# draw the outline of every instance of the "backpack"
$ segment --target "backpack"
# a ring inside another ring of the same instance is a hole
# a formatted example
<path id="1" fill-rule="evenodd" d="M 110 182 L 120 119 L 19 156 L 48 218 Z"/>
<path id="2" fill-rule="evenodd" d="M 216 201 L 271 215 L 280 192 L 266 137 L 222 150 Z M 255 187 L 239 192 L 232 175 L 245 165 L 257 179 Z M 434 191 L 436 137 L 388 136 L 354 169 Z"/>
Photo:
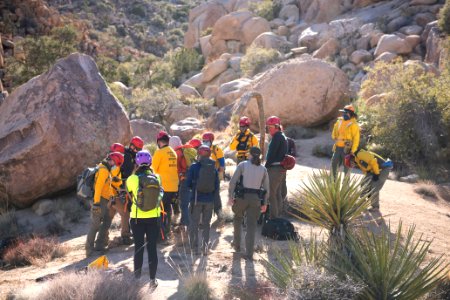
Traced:
<path id="1" fill-rule="evenodd" d="M 299 238 L 297 233 L 294 228 L 293 224 L 289 221 L 285 219 L 281 218 L 271 219 L 266 221 L 262 228 L 262 235 L 269 238 L 276 240 L 292 240 L 297 241 Z"/>
<path id="2" fill-rule="evenodd" d="M 182 148 L 181 150 L 185 159 L 187 167 L 188 168 L 194 163 L 196 162 L 197 152 L 194 148 L 186 147 L 187 148 Z"/>
<path id="3" fill-rule="evenodd" d="M 290 155 L 286 154 L 283 159 L 280 163 L 281 166 L 286 170 L 291 170 L 295 167 L 296 161 L 294 157 Z"/>
<path id="4" fill-rule="evenodd" d="M 94 188 L 96 177 L 96 175 L 99 169 L 99 166 L 94 167 L 86 168 L 77 178 L 77 196 L 84 199 L 88 199 L 93 198 L 94 194 Z"/>
<path id="5" fill-rule="evenodd" d="M 215 173 L 216 172 L 215 165 L 215 161 L 214 161 L 210 159 L 203 159 L 198 163 L 200 164 L 200 168 L 198 177 L 196 183 L 196 190 L 201 193 L 211 193 L 215 191 L 215 182 L 216 178 Z"/>
<path id="6" fill-rule="evenodd" d="M 291 156 L 295 157 L 297 156 L 296 147 L 295 141 L 292 138 L 286 137 L 288 146 L 287 149 L 287 154 L 291 155 Z"/>
<path id="7" fill-rule="evenodd" d="M 155 209 L 159 205 L 161 188 L 160 183 L 156 175 L 152 174 L 138 174 L 139 181 L 139 185 L 137 194 L 136 199 L 136 206 L 142 211 L 146 212 Z"/>

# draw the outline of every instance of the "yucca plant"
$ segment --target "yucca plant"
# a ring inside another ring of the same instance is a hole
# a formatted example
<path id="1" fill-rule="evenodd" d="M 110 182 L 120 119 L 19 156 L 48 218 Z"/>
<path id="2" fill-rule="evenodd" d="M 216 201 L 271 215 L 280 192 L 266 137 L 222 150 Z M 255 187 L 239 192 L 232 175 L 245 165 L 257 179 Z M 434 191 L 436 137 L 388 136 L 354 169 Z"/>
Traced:
<path id="1" fill-rule="evenodd" d="M 299 212 L 293 215 L 302 215 L 306 217 L 298 217 L 306 222 L 322 227 L 328 230 L 330 235 L 330 244 L 334 243 L 338 246 L 343 247 L 345 243 L 346 235 L 349 225 L 361 216 L 364 211 L 368 209 L 371 204 L 371 197 L 367 195 L 366 191 L 368 187 L 361 177 L 346 175 L 339 173 L 335 178 L 329 174 L 327 170 L 321 170 L 318 172 L 314 172 L 309 177 L 307 181 L 294 199 L 293 208 Z"/>
<path id="2" fill-rule="evenodd" d="M 390 227 L 378 235 L 363 229 L 354 235 L 350 235 L 347 240 L 347 249 L 351 255 L 347 255 L 333 248 L 327 255 L 332 255 L 333 263 L 325 265 L 327 269 L 341 276 L 349 276 L 358 282 L 362 283 L 366 286 L 360 299 L 375 300 L 385 300 L 389 299 L 404 300 L 418 299 L 436 287 L 446 276 L 444 272 L 448 265 L 444 265 L 441 258 L 434 258 L 426 262 L 426 255 L 429 250 L 431 242 L 423 239 L 421 234 L 418 240 L 413 239 L 415 226 L 410 227 L 405 237 L 402 236 L 402 225 L 400 222 L 394 237 L 391 237 Z"/>

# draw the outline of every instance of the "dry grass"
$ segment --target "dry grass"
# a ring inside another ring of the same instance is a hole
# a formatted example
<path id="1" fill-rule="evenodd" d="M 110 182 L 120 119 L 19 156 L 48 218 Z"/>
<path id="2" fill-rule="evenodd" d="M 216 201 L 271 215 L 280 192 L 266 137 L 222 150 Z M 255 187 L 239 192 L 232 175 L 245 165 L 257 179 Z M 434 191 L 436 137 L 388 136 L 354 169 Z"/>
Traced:
<path id="1" fill-rule="evenodd" d="M 46 263 L 56 258 L 64 256 L 69 250 L 66 246 L 59 244 L 57 240 L 53 238 L 33 237 L 27 240 L 21 239 L 16 243 L 5 251 L 4 262 L 12 266 L 22 266 L 31 265 L 42 266 Z"/>
<path id="2" fill-rule="evenodd" d="M 208 300 L 213 299 L 213 295 L 212 290 L 209 284 L 209 281 L 207 277 L 206 272 L 197 272 L 191 274 L 183 279 L 183 283 L 184 289 L 185 299 L 190 300 Z"/>
<path id="3" fill-rule="evenodd" d="M 2 239 L 10 237 L 14 237 L 18 236 L 20 232 L 19 227 L 17 222 L 17 218 L 14 210 L 10 210 L 1 214 L 0 215 L 0 239 Z"/>
<path id="4" fill-rule="evenodd" d="M 91 270 L 86 273 L 65 273 L 48 282 L 39 295 L 34 299 L 61 300 L 68 300 L 77 299 L 81 300 L 88 299 L 125 299 L 132 300 L 145 298 L 139 294 L 143 284 L 141 281 L 137 280 L 130 274 L 114 274 L 104 271 Z"/>
<path id="5" fill-rule="evenodd" d="M 420 195 L 436 200 L 439 198 L 438 195 L 438 186 L 434 183 L 432 181 L 426 180 L 422 180 L 424 181 L 419 181 L 413 191 Z"/>
<path id="6" fill-rule="evenodd" d="M 272 286 L 274 285 L 268 281 L 264 281 L 260 282 L 258 281 L 255 286 L 250 287 L 248 286 L 229 286 L 227 294 L 225 295 L 223 299 L 228 300 L 236 299 L 245 300 L 252 300 L 256 299 L 261 300 L 268 300 L 280 298 L 276 293 L 276 287 Z"/>

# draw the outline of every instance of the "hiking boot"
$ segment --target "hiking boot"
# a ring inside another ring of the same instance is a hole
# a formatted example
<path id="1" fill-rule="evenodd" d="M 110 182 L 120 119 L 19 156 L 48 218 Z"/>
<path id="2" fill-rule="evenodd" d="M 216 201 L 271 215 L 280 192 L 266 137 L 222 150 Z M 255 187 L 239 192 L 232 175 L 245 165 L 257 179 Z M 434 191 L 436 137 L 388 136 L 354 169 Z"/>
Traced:
<path id="1" fill-rule="evenodd" d="M 151 293 L 156 289 L 158 285 L 158 281 L 155 279 L 150 279 L 149 289 Z"/>
<path id="2" fill-rule="evenodd" d="M 106 252 L 108 251 L 108 247 L 104 246 L 98 246 L 98 245 L 94 247 L 94 250 L 97 251 L 102 252 Z"/>
<path id="3" fill-rule="evenodd" d="M 122 244 L 125 245 L 132 245 L 133 243 L 133 239 L 131 237 L 127 236 L 123 237 L 122 238 Z"/>

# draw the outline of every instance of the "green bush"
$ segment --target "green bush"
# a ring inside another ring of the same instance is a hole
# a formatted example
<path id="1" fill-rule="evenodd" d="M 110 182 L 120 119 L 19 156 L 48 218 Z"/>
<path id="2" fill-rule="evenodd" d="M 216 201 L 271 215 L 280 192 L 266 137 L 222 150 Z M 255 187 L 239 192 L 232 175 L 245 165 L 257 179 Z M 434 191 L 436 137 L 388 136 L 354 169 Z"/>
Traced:
<path id="1" fill-rule="evenodd" d="M 136 117 L 155 122 L 160 123 L 164 123 L 164 117 L 168 107 L 170 103 L 178 101 L 181 97 L 178 90 L 175 88 L 169 88 L 158 86 L 151 89 L 140 89 L 140 88 L 133 90 L 131 102 L 134 107 L 136 107 Z"/>
<path id="2" fill-rule="evenodd" d="M 214 99 L 208 100 L 208 99 L 192 97 L 189 97 L 183 101 L 182 102 L 187 105 L 194 107 L 199 113 L 202 116 L 206 118 L 210 116 L 210 111 L 214 104 Z"/>
<path id="3" fill-rule="evenodd" d="M 440 29 L 447 34 L 450 34 L 450 2 L 448 1 L 446 1 L 444 5 L 441 9 L 439 13 L 439 17 L 438 24 Z"/>
<path id="4" fill-rule="evenodd" d="M 163 17 L 162 17 L 159 15 L 154 15 L 150 20 L 150 24 L 157 27 L 162 29 L 166 28 L 166 22 Z"/>
<path id="5" fill-rule="evenodd" d="M 142 18 L 146 17 L 147 11 L 146 13 L 146 9 L 143 5 L 139 4 L 134 4 L 136 5 L 133 5 L 130 11 L 130 13 L 140 17 Z"/>
<path id="6" fill-rule="evenodd" d="M 270 0 L 264 0 L 260 2 L 250 2 L 249 6 L 249 10 L 255 14 L 256 15 L 266 19 L 270 21 L 274 19 L 274 1 Z"/>
<path id="7" fill-rule="evenodd" d="M 241 62 L 241 69 L 246 76 L 252 76 L 263 71 L 268 67 L 273 64 L 277 63 L 281 61 L 281 54 L 277 51 L 273 49 L 266 49 L 252 46 L 248 48 L 246 54 L 242 57 Z"/>
<path id="8" fill-rule="evenodd" d="M 404 162 L 414 170 L 426 165 L 429 170 L 433 170 L 433 166 L 448 167 L 450 159 L 449 144 L 450 122 L 450 109 L 448 105 L 450 77 L 449 69 L 444 70 L 440 76 L 425 71 L 418 65 L 411 65 L 407 66 L 401 63 L 390 64 L 379 62 L 369 72 L 368 79 L 362 84 L 362 94 L 364 99 L 373 94 L 387 93 L 385 100 L 369 106 L 363 106 L 361 111 L 366 120 L 366 128 L 373 137 L 373 142 L 382 145 L 392 156 L 391 158 Z"/>

